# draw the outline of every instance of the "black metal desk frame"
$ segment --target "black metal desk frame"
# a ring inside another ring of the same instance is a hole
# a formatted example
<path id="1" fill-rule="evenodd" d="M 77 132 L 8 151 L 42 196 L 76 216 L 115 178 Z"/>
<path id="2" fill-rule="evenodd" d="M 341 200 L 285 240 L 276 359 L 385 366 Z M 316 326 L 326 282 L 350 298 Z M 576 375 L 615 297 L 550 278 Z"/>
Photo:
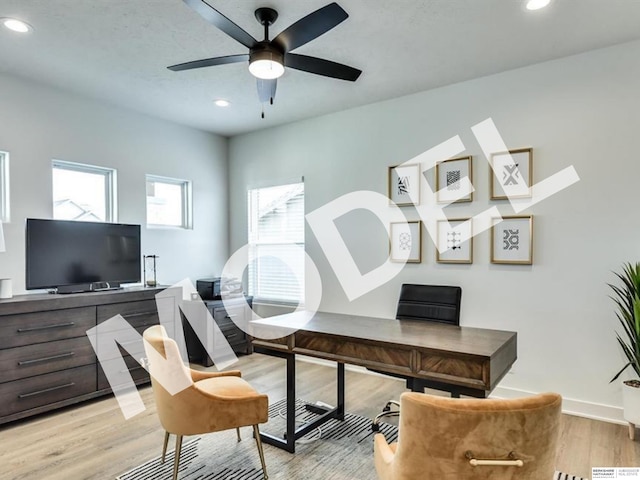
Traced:
<path id="1" fill-rule="evenodd" d="M 337 362 L 337 406 L 307 423 L 296 429 L 295 409 L 296 395 L 296 353 L 291 353 L 283 352 L 255 346 L 254 352 L 286 359 L 286 382 L 287 386 L 286 399 L 286 430 L 284 439 L 264 432 L 260 432 L 261 440 L 266 443 L 285 450 L 291 453 L 295 453 L 295 441 L 299 439 L 319 426 L 333 418 L 340 420 L 344 420 L 345 408 L 345 363 Z"/>

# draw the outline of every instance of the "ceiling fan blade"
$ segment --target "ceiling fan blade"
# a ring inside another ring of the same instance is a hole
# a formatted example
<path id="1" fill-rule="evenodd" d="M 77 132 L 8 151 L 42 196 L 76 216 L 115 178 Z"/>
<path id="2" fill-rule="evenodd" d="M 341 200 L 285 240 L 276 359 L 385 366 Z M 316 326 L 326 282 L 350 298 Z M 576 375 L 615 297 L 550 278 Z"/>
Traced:
<path id="1" fill-rule="evenodd" d="M 257 79 L 257 87 L 259 99 L 260 103 L 272 103 L 275 96 L 277 84 L 277 79 L 271 79 L 267 80 L 263 79 Z"/>
<path id="2" fill-rule="evenodd" d="M 348 14 L 335 2 L 323 7 L 302 18 L 284 30 L 273 39 L 273 43 L 280 47 L 284 52 L 288 52 L 303 45 L 327 32 L 348 18 Z"/>
<path id="3" fill-rule="evenodd" d="M 233 63 L 237 63 L 245 61 L 248 62 L 249 58 L 249 54 L 239 54 L 237 55 L 232 55 L 199 60 L 188 62 L 167 67 L 169 70 L 176 71 L 180 71 L 213 66 Z"/>
<path id="4" fill-rule="evenodd" d="M 249 48 L 253 47 L 258 41 L 248 33 L 217 10 L 204 0 L 183 0 L 186 4 L 199 14 L 206 20 L 240 43 Z"/>
<path id="5" fill-rule="evenodd" d="M 297 54 L 289 53 L 285 55 L 285 66 L 307 72 L 334 78 L 350 81 L 356 81 L 362 72 L 362 71 L 352 67 L 320 58 Z"/>

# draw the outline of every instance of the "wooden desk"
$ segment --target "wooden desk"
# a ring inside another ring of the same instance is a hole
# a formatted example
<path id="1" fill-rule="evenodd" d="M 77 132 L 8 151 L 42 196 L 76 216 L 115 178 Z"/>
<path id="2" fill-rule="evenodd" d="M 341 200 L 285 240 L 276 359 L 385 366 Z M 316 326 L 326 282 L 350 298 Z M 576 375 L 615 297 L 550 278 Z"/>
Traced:
<path id="1" fill-rule="evenodd" d="M 321 312 L 312 316 L 307 312 L 298 312 L 252 322 L 254 351 L 287 359 L 287 432 L 285 440 L 264 434 L 264 442 L 295 452 L 295 441 L 329 418 L 344 418 L 344 364 L 348 363 L 386 372 L 458 386 L 463 394 L 484 397 L 493 390 L 517 358 L 517 334 L 513 332 L 456 326 L 420 321 L 399 320 Z M 295 354 L 301 354 L 338 362 L 338 389 L 337 407 L 296 431 L 294 418 L 295 402 Z M 266 332 L 271 338 L 279 329 L 287 332 L 285 336 L 272 340 L 264 340 Z"/>

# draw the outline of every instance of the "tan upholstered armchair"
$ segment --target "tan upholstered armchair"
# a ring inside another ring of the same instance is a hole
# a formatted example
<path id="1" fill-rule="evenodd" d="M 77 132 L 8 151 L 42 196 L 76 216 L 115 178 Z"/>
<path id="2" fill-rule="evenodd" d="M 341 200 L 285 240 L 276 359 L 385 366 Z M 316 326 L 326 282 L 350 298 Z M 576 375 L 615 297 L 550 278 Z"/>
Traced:
<path id="1" fill-rule="evenodd" d="M 499 400 L 495 399 L 452 399 L 417 393 L 407 392 L 400 396 L 400 418 L 398 442 L 389 445 L 381 433 L 374 436 L 374 448 L 375 466 L 380 480 L 543 480 L 552 478 L 555 470 L 554 465 L 561 410 L 561 397 L 556 394 L 542 394 L 522 399 Z"/>
<path id="2" fill-rule="evenodd" d="M 161 325 L 151 327 L 144 332 L 145 348 L 150 368 L 153 392 L 160 421 L 165 431 L 162 459 L 164 463 L 168 441 L 170 434 L 176 435 L 176 443 L 173 479 L 177 478 L 183 435 L 194 435 L 221 431 L 235 428 L 240 442 L 240 427 L 252 425 L 265 480 L 267 475 L 263 452 L 257 424 L 268 422 L 268 397 L 255 391 L 247 382 L 242 379 L 239 371 L 217 372 L 202 372 L 193 370 L 185 366 L 181 358 L 176 342 L 168 336 Z"/>

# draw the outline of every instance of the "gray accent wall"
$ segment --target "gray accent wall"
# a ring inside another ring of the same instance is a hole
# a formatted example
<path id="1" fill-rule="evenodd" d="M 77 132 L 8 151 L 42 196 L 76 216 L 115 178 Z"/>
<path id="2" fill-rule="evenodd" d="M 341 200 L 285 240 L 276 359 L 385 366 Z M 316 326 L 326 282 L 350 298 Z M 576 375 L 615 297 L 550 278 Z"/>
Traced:
<path id="1" fill-rule="evenodd" d="M 7 252 L 0 254 L 0 278 L 12 278 L 14 294 L 25 292 L 25 257 L 24 226 L 26 218 L 51 218 L 53 214 L 51 160 L 55 159 L 95 165 L 117 169 L 118 222 L 142 225 L 142 253 L 159 255 L 157 271 L 160 283 L 171 284 L 188 277 L 193 280 L 220 271 L 227 257 L 228 248 L 227 221 L 227 138 L 185 127 L 86 99 L 15 77 L 0 75 L 0 150 L 10 152 L 11 222 L 4 225 Z M 192 230 L 146 228 L 146 201 L 145 174 L 187 179 L 193 182 L 194 217 Z"/>
<path id="2" fill-rule="evenodd" d="M 366 189 L 386 195 L 387 166 L 402 163 L 458 134 L 473 157 L 475 202 L 447 207 L 449 218 L 474 215 L 495 204 L 503 215 L 514 214 L 507 202 L 489 202 L 489 167 L 470 127 L 491 117 L 509 148 L 534 147 L 534 181 L 540 181 L 569 166 L 575 166 L 581 181 L 526 211 L 534 215 L 534 262 L 533 266 L 495 265 L 489 262 L 489 231 L 475 237 L 473 265 L 436 264 L 432 241 L 424 235 L 422 264 L 407 264 L 399 275 L 362 297 L 349 301 L 316 238 L 307 224 L 305 248 L 319 270 L 323 284 L 321 310 L 393 318 L 400 285 L 406 282 L 462 285 L 462 325 L 518 331 L 519 358 L 496 392 L 502 396 L 516 396 L 534 392 L 555 391 L 565 396 L 565 408 L 592 417 L 621 421 L 621 385 L 608 382 L 624 363 L 613 333 L 617 325 L 607 283 L 615 281 L 612 270 L 618 270 L 623 262 L 640 260 L 640 226 L 637 209 L 639 169 L 637 138 L 640 127 L 640 96 L 638 90 L 640 43 L 635 42 L 524 68 L 233 138 L 229 145 L 230 253 L 246 243 L 246 190 L 250 187 L 281 182 L 304 175 L 307 214 L 350 192 Z M 388 240 L 382 223 L 366 209 L 357 209 L 335 222 L 363 273 L 379 265 L 388 253 Z M 409 220 L 418 220 L 417 212 L 411 207 L 402 207 Z M 286 73 L 279 83 L 286 88 Z M 367 82 L 366 71 L 358 82 Z M 432 183 L 433 172 L 426 173 Z"/>

